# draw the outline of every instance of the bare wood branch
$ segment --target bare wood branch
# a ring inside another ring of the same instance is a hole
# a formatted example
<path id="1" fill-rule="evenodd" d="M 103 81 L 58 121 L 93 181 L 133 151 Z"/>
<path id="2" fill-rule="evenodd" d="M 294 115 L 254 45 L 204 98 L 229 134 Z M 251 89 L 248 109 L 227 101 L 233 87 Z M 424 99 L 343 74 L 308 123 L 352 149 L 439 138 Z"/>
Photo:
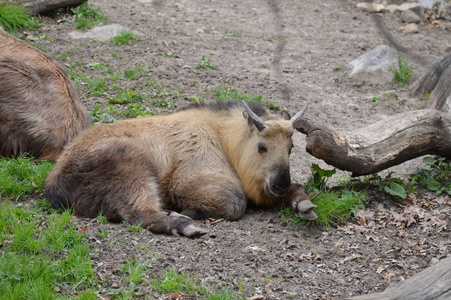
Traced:
<path id="1" fill-rule="evenodd" d="M 412 96 L 417 97 L 429 93 L 435 89 L 438 82 L 441 77 L 442 79 L 442 74 L 451 64 L 451 51 L 443 56 L 434 63 L 433 63 L 425 74 L 413 83 L 410 89 Z"/>
<path id="2" fill-rule="evenodd" d="M 403 282 L 399 286 L 388 288 L 383 292 L 375 294 L 352 297 L 346 300 L 407 300 L 415 299 L 430 300 L 443 300 L 451 298 L 451 257 L 449 257 L 428 268 Z"/>
<path id="3" fill-rule="evenodd" d="M 309 153 L 331 165 L 343 170 L 351 171 L 354 176 L 372 174 L 414 158 L 428 154 L 434 154 L 451 159 L 451 114 L 429 109 L 422 110 L 406 112 L 389 117 L 378 122 L 352 132 L 338 133 L 321 124 L 317 124 L 305 118 L 301 118 L 293 124 L 296 129 L 307 135 L 306 139 L 307 143 L 306 149 Z"/>
<path id="4" fill-rule="evenodd" d="M 47 13 L 53 10 L 60 8 L 64 8 L 70 6 L 77 6 L 81 4 L 83 0 L 16 0 L 13 2 L 23 5 L 28 8 L 29 12 L 34 15 Z"/>

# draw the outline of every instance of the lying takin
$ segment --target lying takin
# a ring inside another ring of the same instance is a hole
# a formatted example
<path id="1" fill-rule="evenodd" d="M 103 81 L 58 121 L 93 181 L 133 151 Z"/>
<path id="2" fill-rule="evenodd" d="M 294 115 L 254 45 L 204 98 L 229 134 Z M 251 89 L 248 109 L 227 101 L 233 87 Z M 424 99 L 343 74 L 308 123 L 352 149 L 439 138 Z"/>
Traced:
<path id="1" fill-rule="evenodd" d="M 63 153 L 45 181 L 46 196 L 55 208 L 73 208 L 78 216 L 92 218 L 102 214 L 112 222 L 125 222 L 139 224 L 155 233 L 180 234 L 190 237 L 202 236 L 206 231 L 194 225 L 192 219 L 213 218 L 224 218 L 228 220 L 236 220 L 242 218 L 249 200 L 257 205 L 269 205 L 288 201 L 303 219 L 316 220 L 315 207 L 311 202 L 303 186 L 291 183 L 289 158 L 292 147 L 293 122 L 302 116 L 305 109 L 292 118 L 285 110 L 280 118 L 272 116 L 258 103 L 220 102 L 208 104 L 192 104 L 171 115 L 136 118 L 95 126 L 78 137 Z"/>
<path id="2" fill-rule="evenodd" d="M 70 142 L 81 132 L 89 126 L 89 115 L 81 102 L 76 88 L 62 68 L 50 57 L 9 34 L 0 27 L 0 156 L 9 157 L 16 157 L 26 152 L 41 160 L 55 160 L 61 153 L 64 146 Z"/>

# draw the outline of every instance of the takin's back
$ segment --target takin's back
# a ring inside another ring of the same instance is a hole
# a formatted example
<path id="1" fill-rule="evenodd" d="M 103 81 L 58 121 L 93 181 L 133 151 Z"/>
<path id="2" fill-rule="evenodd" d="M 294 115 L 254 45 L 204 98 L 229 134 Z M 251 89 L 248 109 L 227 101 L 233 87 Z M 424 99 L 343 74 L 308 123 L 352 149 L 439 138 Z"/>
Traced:
<path id="1" fill-rule="evenodd" d="M 62 151 L 64 146 L 70 142 L 80 133 L 89 127 L 89 116 L 80 99 L 77 89 L 63 69 L 50 57 L 9 34 L 0 28 L 0 90 L 0 156 L 11 157 L 17 157 L 24 153 L 28 153 L 39 159 L 48 160 L 56 160 Z"/>

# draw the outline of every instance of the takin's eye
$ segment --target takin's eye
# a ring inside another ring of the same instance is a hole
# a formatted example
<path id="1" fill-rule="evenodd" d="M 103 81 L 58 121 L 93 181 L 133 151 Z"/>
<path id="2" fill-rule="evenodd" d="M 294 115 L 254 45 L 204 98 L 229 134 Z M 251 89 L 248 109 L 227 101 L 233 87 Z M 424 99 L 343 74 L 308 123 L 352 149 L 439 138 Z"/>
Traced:
<path id="1" fill-rule="evenodd" d="M 267 150 L 266 146 L 262 143 L 258 143 L 258 153 L 262 154 L 267 152 Z"/>

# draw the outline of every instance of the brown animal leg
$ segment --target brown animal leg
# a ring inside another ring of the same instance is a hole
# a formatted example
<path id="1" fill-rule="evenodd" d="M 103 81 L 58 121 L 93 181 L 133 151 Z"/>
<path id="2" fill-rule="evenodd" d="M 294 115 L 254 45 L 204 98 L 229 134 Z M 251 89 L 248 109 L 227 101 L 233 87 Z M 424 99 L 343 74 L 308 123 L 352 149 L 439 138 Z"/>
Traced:
<path id="1" fill-rule="evenodd" d="M 147 212 L 140 212 L 140 218 L 142 221 L 142 227 L 147 229 L 154 233 L 159 234 L 169 234 L 178 235 L 180 234 L 192 238 L 199 237 L 207 233 L 207 231 L 194 225 L 192 220 L 186 217 L 174 212 L 169 213 L 167 212 L 162 212 L 151 211 Z"/>
<path id="2" fill-rule="evenodd" d="M 236 220 L 241 218 L 246 210 L 247 202 L 246 198 L 240 188 L 240 185 L 223 176 L 213 174 L 208 176 L 198 176 L 189 180 L 185 180 L 177 185 L 172 192 L 171 202 L 168 206 L 194 219 L 217 218 L 223 218 L 229 220 Z"/>
<path id="3" fill-rule="evenodd" d="M 312 203 L 309 197 L 307 192 L 303 186 L 298 184 L 294 184 L 290 187 L 289 194 L 289 198 L 291 202 L 292 208 L 299 214 L 300 218 L 305 220 L 312 221 L 316 220 L 317 216 L 314 211 L 318 208 Z"/>

